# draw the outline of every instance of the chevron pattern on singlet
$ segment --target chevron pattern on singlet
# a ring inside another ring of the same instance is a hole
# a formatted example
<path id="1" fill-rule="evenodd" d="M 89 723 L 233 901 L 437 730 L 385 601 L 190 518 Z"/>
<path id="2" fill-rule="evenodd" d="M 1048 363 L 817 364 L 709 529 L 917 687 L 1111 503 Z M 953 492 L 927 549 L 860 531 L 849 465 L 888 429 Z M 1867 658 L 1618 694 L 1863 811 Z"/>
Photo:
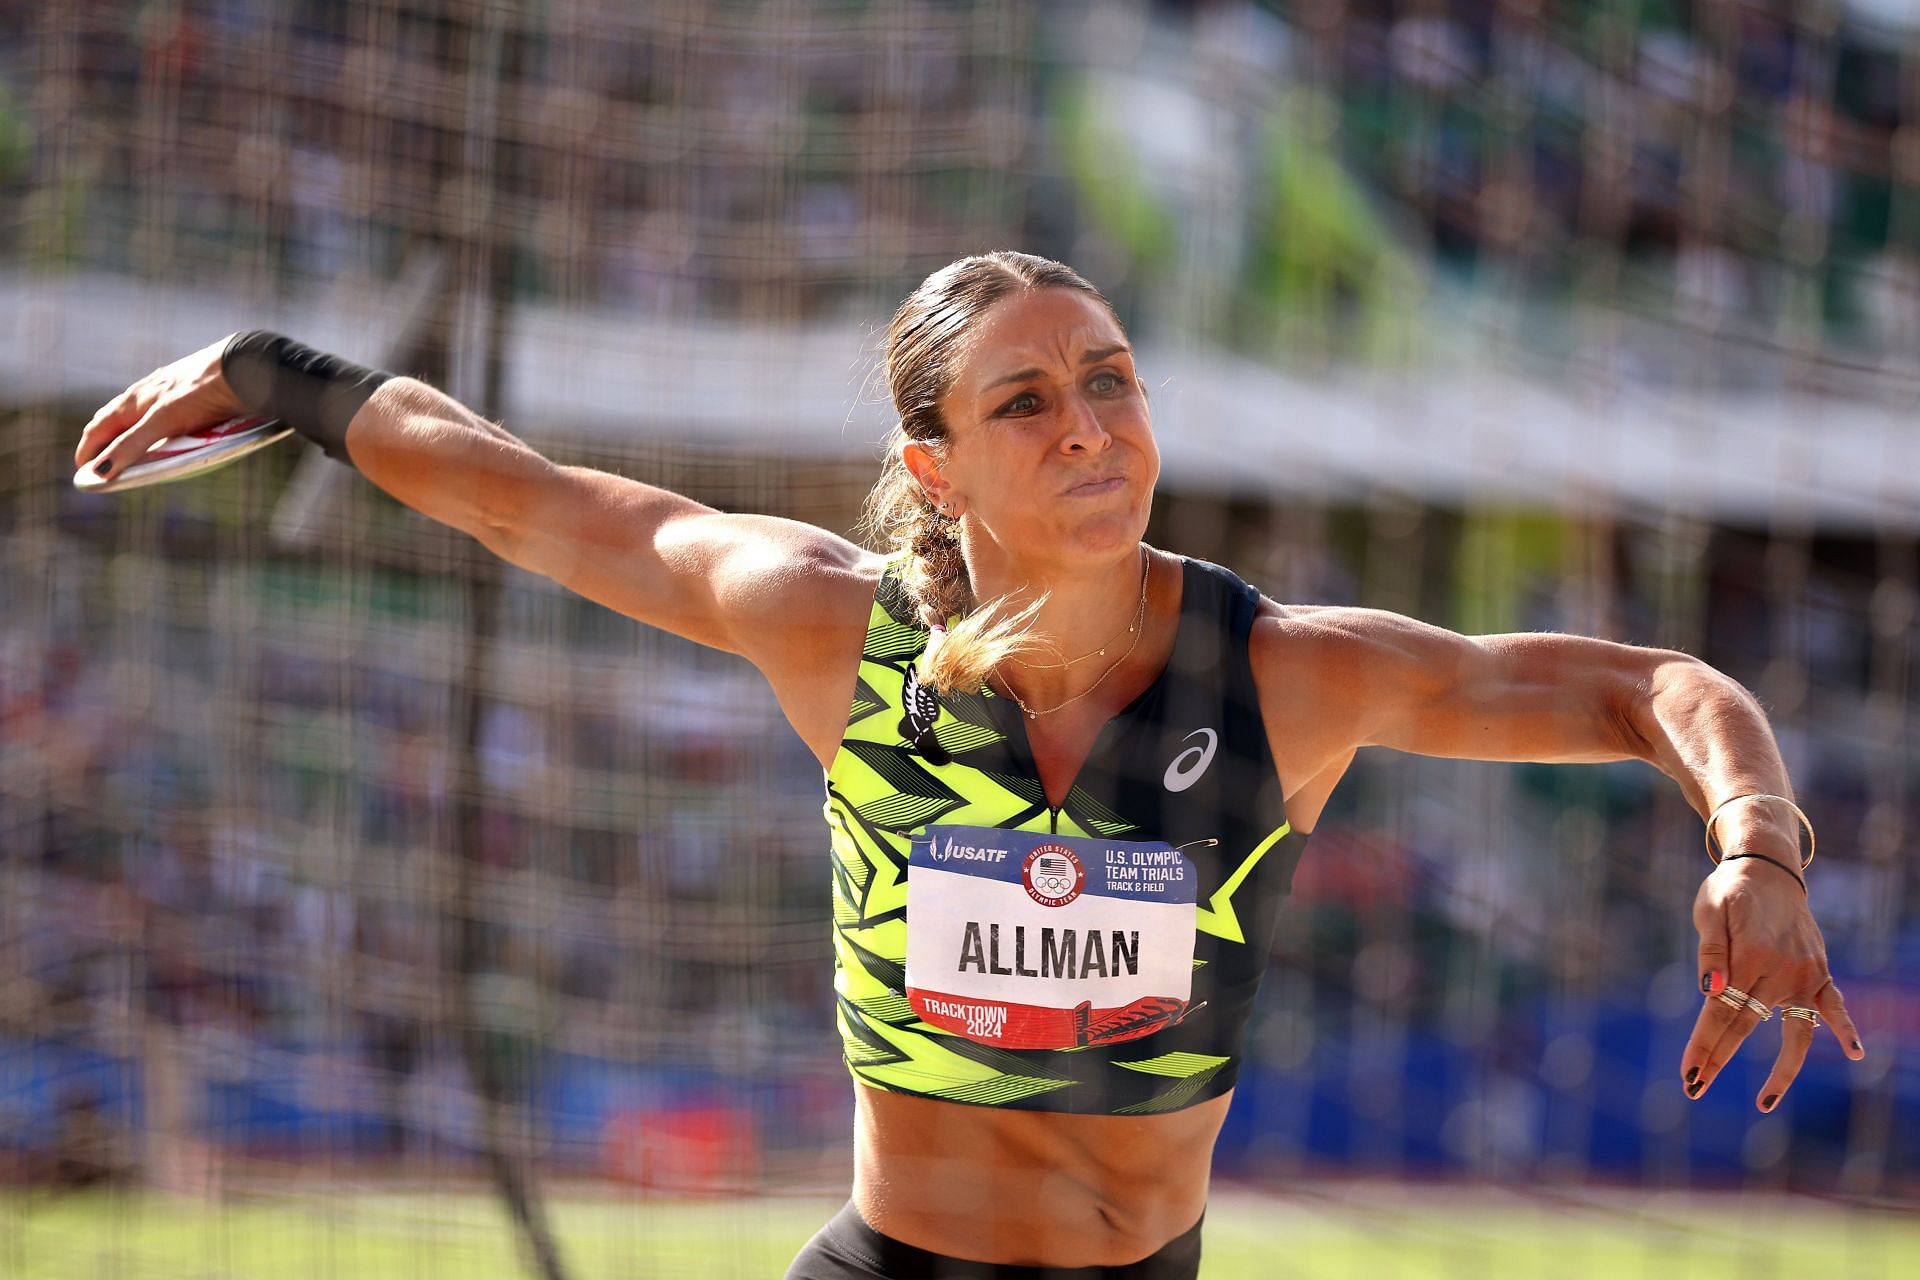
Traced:
<path id="1" fill-rule="evenodd" d="M 825 813 L 831 833 L 837 1019 L 849 1070 L 857 1080 L 878 1088 L 970 1104 L 1047 1106 L 1044 1096 L 1076 1084 L 1063 1059 L 1086 1050 L 1013 1053 L 920 1021 L 905 995 L 907 878 L 910 836 L 930 822 L 1120 839 L 1135 828 L 1076 786 L 1055 816 L 1037 779 L 1010 770 L 1005 737 L 986 708 L 991 692 L 942 694 L 932 736 L 953 760 L 937 767 L 904 738 L 902 720 L 909 670 L 924 648 L 928 633 L 913 624 L 909 605 L 891 567 L 877 591 L 843 742 L 828 774 Z M 1123 1063 L 1150 1095 L 1123 1110 L 1138 1114 L 1179 1108 L 1217 1073 L 1223 1060 L 1194 1054 L 1155 1055 L 1142 1041 L 1139 1064 Z"/>

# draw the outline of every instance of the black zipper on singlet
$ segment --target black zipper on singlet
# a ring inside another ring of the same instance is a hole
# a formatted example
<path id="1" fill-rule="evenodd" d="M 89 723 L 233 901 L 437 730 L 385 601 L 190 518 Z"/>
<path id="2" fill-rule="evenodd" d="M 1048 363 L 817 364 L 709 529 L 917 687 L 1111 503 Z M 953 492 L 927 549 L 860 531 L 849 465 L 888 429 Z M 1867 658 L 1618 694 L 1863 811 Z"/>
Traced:
<path id="1" fill-rule="evenodd" d="M 1060 808 L 1049 806 L 1050 822 L 1050 834 L 1058 835 L 1058 819 L 1060 815 Z"/>

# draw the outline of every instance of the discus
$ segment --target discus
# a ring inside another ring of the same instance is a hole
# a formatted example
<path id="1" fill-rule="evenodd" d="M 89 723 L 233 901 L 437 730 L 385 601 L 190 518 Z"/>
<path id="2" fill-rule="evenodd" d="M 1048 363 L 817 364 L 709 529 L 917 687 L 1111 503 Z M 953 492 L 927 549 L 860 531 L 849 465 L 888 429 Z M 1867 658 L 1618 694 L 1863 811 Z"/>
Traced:
<path id="1" fill-rule="evenodd" d="M 228 464 L 291 435 L 294 429 L 281 420 L 255 416 L 237 417 L 198 432 L 160 439 L 136 462 L 117 473 L 101 477 L 90 465 L 81 469 L 73 478 L 74 488 L 85 492 L 110 493 L 154 484 L 187 479 Z"/>

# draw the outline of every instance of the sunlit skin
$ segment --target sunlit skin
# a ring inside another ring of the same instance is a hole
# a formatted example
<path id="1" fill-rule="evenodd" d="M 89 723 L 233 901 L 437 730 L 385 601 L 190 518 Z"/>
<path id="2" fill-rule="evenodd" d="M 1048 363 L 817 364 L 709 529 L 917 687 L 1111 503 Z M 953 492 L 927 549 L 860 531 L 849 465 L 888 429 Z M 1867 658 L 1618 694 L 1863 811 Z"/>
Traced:
<path id="1" fill-rule="evenodd" d="M 940 408 L 950 431 L 943 458 L 916 442 L 903 446 L 903 459 L 928 496 L 958 518 L 974 594 L 983 601 L 1005 595 L 1017 604 L 1048 595 L 1035 625 L 1069 658 L 1096 649 L 1130 621 L 1139 595 L 1141 547 L 1160 467 L 1146 397 L 1126 337 L 1106 308 L 1077 290 L 1045 289 L 1017 293 L 995 305 L 975 332 Z M 1085 673 L 1027 669 L 1005 675 L 1031 705 L 1052 706 L 1073 691 L 1068 684 Z"/>
<path id="2" fill-rule="evenodd" d="M 421 512 L 471 534 L 500 556 L 645 623 L 747 658 L 764 674 L 790 723 L 825 768 L 839 752 L 882 558 L 831 532 L 788 519 L 717 512 L 678 494 L 592 469 L 557 465 L 430 386 L 395 378 L 352 419 L 346 448 L 365 478 Z M 1370 746 L 1451 758 L 1572 763 L 1640 759 L 1667 774 L 1701 816 L 1731 796 L 1793 793 L 1762 708 L 1735 682 L 1686 654 L 1555 633 L 1469 637 L 1382 610 L 1262 601 L 1248 650 L 1290 824 L 1309 832 L 1358 750 Z M 904 445 L 902 458 L 929 497 L 957 514 L 971 580 L 980 598 L 1046 599 L 1036 624 L 1066 658 L 1097 648 L 1128 623 L 1140 598 L 1143 536 L 1159 467 L 1146 398 L 1125 336 L 1100 304 L 1072 289 L 1012 292 L 978 323 L 941 405 L 952 436 L 944 451 Z M 1190 1228 L 1204 1208 L 1213 1146 L 1229 1097 L 1152 1117 L 1081 1116 L 972 1107 L 856 1087 L 854 1201 L 876 1230 L 925 1249 L 980 1261 L 1077 1266 L 1127 1264 Z M 1790 872 L 1747 858 L 1705 872 L 1693 904 L 1698 969 L 1770 1003 L 1814 1006 L 1848 1059 L 1865 1057 L 1800 886 Z M 1008 667 L 993 679 L 1037 708 L 1093 692 L 1027 724 L 1042 785 L 1059 802 L 1104 724 L 1151 683 L 1169 659 L 1180 607 L 1179 557 L 1151 550 L 1146 621 L 1132 653 L 1068 668 Z M 159 438 L 203 428 L 238 411 L 213 344 L 143 378 L 93 416 L 75 449 L 75 465 L 125 468 Z M 1758 1015 L 1705 997 L 1674 1085 L 1697 1099 L 1759 1023 Z M 1723 844 L 1797 863 L 1798 823 L 1782 805 L 1744 802 L 1718 824 Z M 1776 1061 L 1753 1102 L 1769 1111 L 1800 1071 L 1815 1037 L 1807 1021 L 1785 1020 Z"/>

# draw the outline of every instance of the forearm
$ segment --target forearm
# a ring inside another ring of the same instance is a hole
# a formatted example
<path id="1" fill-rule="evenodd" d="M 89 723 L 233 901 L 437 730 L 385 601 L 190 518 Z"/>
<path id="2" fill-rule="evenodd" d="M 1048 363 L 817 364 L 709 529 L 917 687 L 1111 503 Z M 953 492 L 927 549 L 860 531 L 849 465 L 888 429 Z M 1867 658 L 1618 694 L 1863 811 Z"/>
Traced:
<path id="1" fill-rule="evenodd" d="M 1676 781 L 1690 804 L 1703 819 L 1722 803 L 1736 796 L 1755 794 L 1793 797 L 1790 779 L 1764 712 L 1757 700 L 1736 681 L 1695 658 L 1664 660 L 1653 670 L 1628 716 L 1642 748 L 1640 755 Z M 1799 822 L 1786 805 L 1756 800 L 1730 807 L 1714 825 L 1721 848 L 1766 854 L 1798 866 L 1802 859 Z"/>
<path id="2" fill-rule="evenodd" d="M 726 629 L 715 624 L 714 591 L 721 548 L 732 544 L 713 509 L 669 490 L 588 468 L 561 466 L 431 386 L 411 379 L 394 379 L 380 388 L 353 417 L 344 440 L 353 465 L 382 489 L 421 513 L 470 534 L 496 555 L 623 613 L 714 647 L 733 648 Z M 756 530 L 740 530 L 740 537 L 753 542 Z"/>
<path id="3" fill-rule="evenodd" d="M 354 466 L 385 491 L 425 514 L 485 540 L 513 524 L 537 490 L 550 487 L 554 466 L 508 433 L 426 384 L 357 364 L 272 331 L 256 329 L 233 334 L 222 347 L 219 366 L 227 388 L 246 411 L 285 422 L 336 459 Z"/>
<path id="4" fill-rule="evenodd" d="M 380 489 L 422 513 L 490 543 L 519 526 L 538 492 L 552 482 L 558 466 L 508 432 L 431 386 L 410 378 L 394 378 L 382 386 L 353 417 L 346 433 L 346 447 L 353 465 Z"/>

